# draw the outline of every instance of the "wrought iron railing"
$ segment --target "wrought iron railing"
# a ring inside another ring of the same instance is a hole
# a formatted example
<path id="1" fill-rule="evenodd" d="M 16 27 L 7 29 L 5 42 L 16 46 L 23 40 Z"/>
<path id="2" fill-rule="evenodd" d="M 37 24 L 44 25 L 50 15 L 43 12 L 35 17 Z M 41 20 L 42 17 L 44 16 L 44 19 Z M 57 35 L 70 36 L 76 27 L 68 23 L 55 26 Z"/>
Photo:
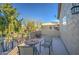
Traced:
<path id="1" fill-rule="evenodd" d="M 75 5 L 77 6 L 73 6 L 71 9 L 71 11 L 72 15 L 77 14 L 79 14 L 79 5 Z"/>

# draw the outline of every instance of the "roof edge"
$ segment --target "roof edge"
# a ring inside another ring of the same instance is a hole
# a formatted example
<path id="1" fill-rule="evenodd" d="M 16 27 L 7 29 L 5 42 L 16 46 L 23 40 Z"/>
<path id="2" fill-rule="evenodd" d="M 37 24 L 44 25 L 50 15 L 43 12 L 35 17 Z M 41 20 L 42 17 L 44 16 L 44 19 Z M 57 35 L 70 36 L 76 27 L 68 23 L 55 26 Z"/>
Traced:
<path id="1" fill-rule="evenodd" d="M 59 19 L 61 10 L 61 4 L 63 3 L 58 3 L 58 12 L 57 19 Z"/>

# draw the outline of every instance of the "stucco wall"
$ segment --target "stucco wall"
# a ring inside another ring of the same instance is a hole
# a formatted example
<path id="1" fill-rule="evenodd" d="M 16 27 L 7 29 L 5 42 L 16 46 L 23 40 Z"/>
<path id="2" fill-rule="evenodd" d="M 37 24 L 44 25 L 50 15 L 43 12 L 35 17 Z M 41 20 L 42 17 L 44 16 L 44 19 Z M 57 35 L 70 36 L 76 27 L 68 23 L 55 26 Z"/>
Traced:
<path id="1" fill-rule="evenodd" d="M 60 36 L 60 31 L 59 31 L 52 29 L 45 29 L 47 28 L 41 30 L 42 36 L 45 35 L 51 36 L 54 37 Z"/>
<path id="2" fill-rule="evenodd" d="M 60 20 L 62 24 L 62 20 L 64 16 L 68 17 L 66 18 L 67 20 L 67 24 L 63 26 L 63 25 L 60 27 L 61 37 L 65 44 L 67 48 L 71 55 L 72 54 L 79 54 L 79 15 L 77 14 L 73 15 L 71 14 L 71 10 L 72 4 L 62 4 L 61 8 L 60 19 Z"/>

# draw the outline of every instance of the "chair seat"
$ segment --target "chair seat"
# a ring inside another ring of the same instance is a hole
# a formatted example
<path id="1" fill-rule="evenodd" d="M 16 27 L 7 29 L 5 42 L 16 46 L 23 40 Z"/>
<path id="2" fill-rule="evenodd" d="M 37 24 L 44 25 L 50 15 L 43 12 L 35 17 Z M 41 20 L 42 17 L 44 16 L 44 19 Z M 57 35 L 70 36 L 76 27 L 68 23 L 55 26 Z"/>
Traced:
<path id="1" fill-rule="evenodd" d="M 47 44 L 43 43 L 45 44 L 41 44 L 41 46 L 46 47 L 50 47 L 50 44 Z"/>

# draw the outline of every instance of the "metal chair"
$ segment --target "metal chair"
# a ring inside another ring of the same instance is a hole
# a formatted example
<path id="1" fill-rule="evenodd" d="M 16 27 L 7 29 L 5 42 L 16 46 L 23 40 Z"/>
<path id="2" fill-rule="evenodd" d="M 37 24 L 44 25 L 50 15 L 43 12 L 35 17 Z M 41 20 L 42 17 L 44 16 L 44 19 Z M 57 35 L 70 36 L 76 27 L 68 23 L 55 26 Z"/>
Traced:
<path id="1" fill-rule="evenodd" d="M 51 54 L 52 42 L 52 38 L 50 37 L 49 39 L 48 37 L 44 39 L 44 43 L 42 45 L 40 42 L 40 53 L 41 51 L 41 46 L 45 48 L 49 48 L 49 56 Z"/>

